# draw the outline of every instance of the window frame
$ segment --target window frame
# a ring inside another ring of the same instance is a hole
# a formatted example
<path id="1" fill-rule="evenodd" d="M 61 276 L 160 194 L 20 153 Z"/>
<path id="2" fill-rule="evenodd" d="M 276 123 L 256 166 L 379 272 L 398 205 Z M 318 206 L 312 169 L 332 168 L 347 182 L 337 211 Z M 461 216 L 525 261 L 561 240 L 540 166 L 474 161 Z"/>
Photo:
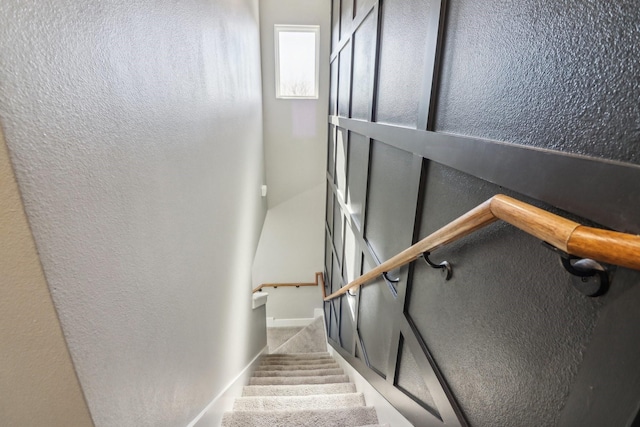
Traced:
<path id="1" fill-rule="evenodd" d="M 319 61 L 320 57 L 319 53 L 320 47 L 320 25 L 302 25 L 274 24 L 274 42 L 275 64 L 275 87 L 276 99 L 319 99 L 319 76 L 320 66 Z M 315 37 L 315 69 L 314 96 L 282 96 L 280 89 L 280 55 L 279 36 L 280 32 L 295 32 L 314 33 Z"/>

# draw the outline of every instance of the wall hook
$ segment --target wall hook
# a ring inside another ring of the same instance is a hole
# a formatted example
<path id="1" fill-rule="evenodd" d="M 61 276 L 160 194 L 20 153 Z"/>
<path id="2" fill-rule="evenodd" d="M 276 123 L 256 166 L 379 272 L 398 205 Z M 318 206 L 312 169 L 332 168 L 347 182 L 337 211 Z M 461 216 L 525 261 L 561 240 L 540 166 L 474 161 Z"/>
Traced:
<path id="1" fill-rule="evenodd" d="M 594 260 L 590 259 L 583 259 L 569 255 L 568 257 L 561 257 L 561 262 L 564 268 L 571 274 L 580 278 L 580 281 L 574 281 L 574 287 L 586 296 L 594 297 L 602 295 L 608 290 L 609 284 L 609 278 L 606 270 L 601 264 Z"/>
<path id="2" fill-rule="evenodd" d="M 384 278 L 387 282 L 396 283 L 397 283 L 401 280 L 398 278 L 394 279 L 390 279 L 388 276 L 388 272 L 383 272 L 382 274 Z"/>
<path id="3" fill-rule="evenodd" d="M 397 297 L 397 291 L 395 287 L 395 284 L 399 282 L 401 278 L 391 279 L 388 276 L 388 272 L 383 272 L 382 275 L 383 278 L 387 284 L 391 292 L 394 297 Z"/>
<path id="4" fill-rule="evenodd" d="M 561 264 L 566 271 L 581 280 L 573 280 L 573 285 L 578 291 L 587 296 L 592 297 L 600 296 L 607 292 L 609 285 L 609 277 L 607 269 L 601 264 L 593 259 L 581 258 L 569 254 L 543 241 L 543 245 L 557 253 L 560 257 Z"/>
<path id="5" fill-rule="evenodd" d="M 423 259 L 430 267 L 437 269 L 441 269 L 441 272 L 444 277 L 446 281 L 450 280 L 452 276 L 452 266 L 448 261 L 444 261 L 438 264 L 433 263 L 429 258 L 430 252 L 425 252 L 421 254 Z"/>

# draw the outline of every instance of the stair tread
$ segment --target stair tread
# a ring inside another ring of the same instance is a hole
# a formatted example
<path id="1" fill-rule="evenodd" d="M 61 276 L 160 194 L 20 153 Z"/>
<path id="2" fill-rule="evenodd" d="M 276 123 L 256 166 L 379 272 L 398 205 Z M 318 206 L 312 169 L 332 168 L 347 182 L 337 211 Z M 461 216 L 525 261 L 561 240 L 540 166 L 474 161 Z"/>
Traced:
<path id="1" fill-rule="evenodd" d="M 286 377 L 252 377 L 249 381 L 249 385 L 284 385 L 307 384 L 318 384 L 341 383 L 349 382 L 349 377 L 346 375 L 325 375 L 321 376 Z"/>
<path id="2" fill-rule="evenodd" d="M 284 357 L 262 358 L 260 363 L 283 365 L 289 363 L 308 363 L 313 360 L 316 360 L 321 363 L 332 363 L 336 361 L 331 357 L 325 357 L 317 356 L 315 357 Z"/>
<path id="3" fill-rule="evenodd" d="M 268 354 L 263 356 L 264 359 L 277 359 L 298 358 L 318 358 L 322 357 L 327 358 L 332 358 L 328 352 L 311 352 L 309 353 L 292 353 L 272 354 Z"/>
<path id="4" fill-rule="evenodd" d="M 244 386 L 242 396 L 298 396 L 324 394 L 334 394 L 351 393 L 356 392 L 356 386 L 352 383 L 335 383 L 331 384 L 315 384 L 293 385 L 256 385 Z"/>
<path id="5" fill-rule="evenodd" d="M 252 377 L 292 377 L 315 376 L 340 375 L 344 375 L 344 370 L 341 368 L 332 368 L 330 369 L 300 370 L 275 370 L 255 371 Z"/>
<path id="6" fill-rule="evenodd" d="M 324 360 L 320 360 L 314 359 L 309 361 L 301 360 L 295 360 L 279 362 L 263 362 L 258 365 L 258 369 L 267 369 L 272 366 L 279 366 L 283 368 L 292 369 L 291 366 L 308 365 L 334 365 L 336 362 L 330 359 Z"/>
<path id="7" fill-rule="evenodd" d="M 303 410 L 271 411 L 240 411 L 228 412 L 224 414 L 222 422 L 222 427 L 286 427 L 294 425 L 298 427 L 314 427 L 318 426 L 331 427 L 357 426 L 374 425 L 378 423 L 377 415 L 374 407 L 354 407 L 350 408 Z"/>
<path id="8" fill-rule="evenodd" d="M 313 409 L 330 409 L 350 407 L 365 406 L 365 401 L 362 393 L 347 393 L 343 394 L 312 395 L 302 396 L 253 396 L 236 398 L 233 409 L 236 411 L 290 410 Z"/>
<path id="9" fill-rule="evenodd" d="M 327 369 L 340 368 L 340 365 L 335 362 L 334 363 L 316 364 L 310 364 L 288 365 L 262 365 L 257 367 L 255 372 L 266 371 L 289 370 L 306 370 L 323 369 Z"/>

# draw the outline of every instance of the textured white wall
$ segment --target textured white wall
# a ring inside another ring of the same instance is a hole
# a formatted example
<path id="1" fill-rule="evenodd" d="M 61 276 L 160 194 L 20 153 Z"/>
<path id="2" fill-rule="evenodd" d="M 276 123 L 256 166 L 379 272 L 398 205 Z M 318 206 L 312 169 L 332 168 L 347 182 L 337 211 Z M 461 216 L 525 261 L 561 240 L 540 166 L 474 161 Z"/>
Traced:
<path id="1" fill-rule="evenodd" d="M 325 186 L 318 185 L 268 210 L 253 266 L 253 287 L 265 283 L 300 282 L 312 282 L 316 279 L 314 273 L 323 271 L 324 237 L 324 196 Z M 267 316 L 283 319 L 298 318 L 312 318 L 314 309 L 323 307 L 321 287 L 308 287 L 294 288 L 280 287 L 264 289 L 269 294 L 267 304 Z"/>
<path id="2" fill-rule="evenodd" d="M 328 125 L 327 120 L 329 82 L 330 26 L 331 2 L 326 0 L 260 0 L 260 11 L 264 120 L 264 134 L 267 183 L 269 187 L 268 206 L 271 208 L 294 196 L 325 182 L 326 146 Z M 274 24 L 320 25 L 320 63 L 319 100 L 297 100 L 275 99 Z"/>
<path id="3" fill-rule="evenodd" d="M 258 0 L 189 0 L 180 2 L 165 0 L 103 0 L 46 2 L 6 0 L 0 6 L 0 118 L 41 261 L 89 409 L 97 426 L 185 426 L 238 374 L 264 344 L 264 321 L 256 322 L 251 311 L 250 268 L 266 207 L 259 193 L 264 177 L 262 138 Z"/>
<path id="4" fill-rule="evenodd" d="M 269 208 L 253 270 L 253 286 L 269 282 L 313 281 L 315 271 L 323 271 L 324 223 L 324 205 L 326 174 L 327 113 L 329 78 L 330 18 L 331 2 L 320 0 L 301 1 L 295 0 L 260 0 L 260 9 L 265 155 Z M 275 98 L 274 24 L 320 25 L 320 63 L 319 100 L 288 100 Z M 267 316 L 279 318 L 313 317 L 313 308 L 322 306 L 319 289 L 268 289 Z"/>

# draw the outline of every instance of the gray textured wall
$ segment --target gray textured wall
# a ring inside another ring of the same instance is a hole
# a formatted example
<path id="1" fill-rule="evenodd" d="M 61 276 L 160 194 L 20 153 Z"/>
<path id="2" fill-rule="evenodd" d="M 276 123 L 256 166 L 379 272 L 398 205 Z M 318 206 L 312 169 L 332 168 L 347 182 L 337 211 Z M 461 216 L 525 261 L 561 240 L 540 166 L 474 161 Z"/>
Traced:
<path id="1" fill-rule="evenodd" d="M 36 244 L 68 346 L 96 426 L 171 426 L 188 424 L 255 356 L 264 344 L 264 320 L 256 321 L 251 315 L 250 268 L 266 207 L 259 193 L 264 177 L 263 159 L 258 0 L 135 1 L 2 2 L 0 11 L 0 118 Z"/>
<path id="2" fill-rule="evenodd" d="M 493 1 L 487 2 L 451 1 L 449 8 L 436 127 L 438 131 L 465 134 L 640 164 L 640 106 L 636 101 L 640 96 L 640 36 L 637 3 L 631 0 L 617 0 L 612 2 L 519 0 L 512 2 Z"/>
<path id="3" fill-rule="evenodd" d="M 424 374 L 411 368 L 416 352 L 397 363 L 399 327 L 410 318 L 433 356 L 470 426 L 628 426 L 638 410 L 640 395 L 640 344 L 636 337 L 640 320 L 632 306 L 639 303 L 640 272 L 613 268 L 612 287 L 606 296 L 594 299 L 584 297 L 571 286 L 574 279 L 560 267 L 557 257 L 534 239 L 506 224 L 496 224 L 433 254 L 435 261 L 448 260 L 455 266 L 452 281 L 444 282 L 439 273 L 421 263 L 400 272 L 399 299 L 394 302 L 382 280 L 360 290 L 359 327 L 330 327 L 330 336 L 353 354 L 353 333 L 359 333 L 376 374 L 387 388 L 396 384 L 433 411 L 438 411 L 428 392 Z M 640 13 L 633 1 L 602 2 L 477 1 L 448 1 L 433 123 L 435 132 L 451 133 L 637 164 L 640 154 L 639 67 Z M 359 235 L 367 245 L 359 245 L 354 256 L 370 252 L 382 262 L 411 243 L 412 238 L 422 238 L 495 194 L 502 192 L 583 223 L 590 223 L 577 212 L 569 214 L 454 169 L 426 160 L 422 174 L 412 154 L 351 132 L 348 139 L 348 164 L 346 190 L 342 190 L 340 163 L 332 161 L 341 147 L 329 133 L 329 178 L 341 191 L 329 189 L 327 220 L 335 252 L 328 246 L 325 264 L 334 283 L 345 275 L 342 255 L 342 230 Z M 331 115 L 364 119 L 362 97 L 376 103 L 373 121 L 415 129 L 424 119 L 429 101 L 420 85 L 432 70 L 425 68 L 424 51 L 433 34 L 424 24 L 437 2 L 422 0 L 400 1 L 389 0 L 380 3 L 380 33 L 369 23 L 376 18 L 373 12 L 356 31 L 332 65 Z M 349 37 L 351 1 L 334 1 L 334 42 Z M 372 77 L 370 43 L 379 44 L 377 98 L 367 89 Z M 345 68 L 354 70 L 352 85 L 343 84 Z M 631 192 L 640 192 L 640 183 L 620 182 Z M 340 209 L 341 192 L 350 211 Z M 353 63 L 346 63 L 349 49 L 354 49 Z M 527 164 L 513 164 L 514 175 Z M 352 226 L 340 220 L 344 216 L 352 218 Z M 538 179 L 545 181 L 545 168 L 541 168 Z M 337 136 L 347 131 L 336 126 Z M 352 209 L 352 202 L 367 204 Z"/>

